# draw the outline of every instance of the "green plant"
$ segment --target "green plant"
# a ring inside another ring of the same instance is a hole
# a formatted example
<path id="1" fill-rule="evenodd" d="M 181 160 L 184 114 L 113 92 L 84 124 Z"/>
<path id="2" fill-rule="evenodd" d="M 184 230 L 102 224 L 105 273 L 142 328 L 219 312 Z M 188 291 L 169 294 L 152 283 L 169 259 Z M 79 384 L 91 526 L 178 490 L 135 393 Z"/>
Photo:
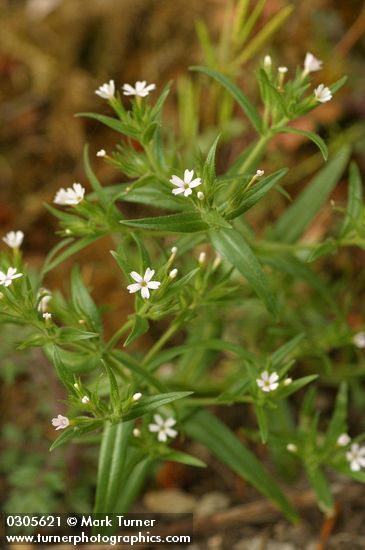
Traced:
<path id="1" fill-rule="evenodd" d="M 124 94 L 133 96 L 128 109 L 111 81 L 96 91 L 114 110 L 114 116 L 80 113 L 108 126 L 121 137 L 114 152 L 96 154 L 129 178 L 129 182 L 103 187 L 91 167 L 87 146 L 84 155 L 85 171 L 92 191 L 88 195 L 80 184 L 58 192 L 54 202 L 64 208 L 47 207 L 59 220 L 62 239 L 46 258 L 41 274 L 30 280 L 19 248 L 22 238 L 15 235 L 6 237 L 12 253 L 1 253 L 1 321 L 32 327 L 32 333 L 19 344 L 19 348 L 42 347 L 69 395 L 68 413 L 52 420 L 56 430 L 63 430 L 50 449 L 54 450 L 73 440 L 82 442 L 85 434 L 102 432 L 94 512 L 127 511 L 155 463 L 167 460 L 204 468 L 203 461 L 168 445 L 179 432 L 205 445 L 213 454 L 274 502 L 293 521 L 298 515 L 281 488 L 249 446 L 247 439 L 259 439 L 269 447 L 279 468 L 294 456 L 301 462 L 323 510 L 329 515 L 335 510 L 325 470 L 329 468 L 363 482 L 363 448 L 346 438 L 347 384 L 341 384 L 334 413 L 326 431 L 320 423 L 313 390 L 306 393 L 297 426 L 290 410 L 296 395 L 303 395 L 303 388 L 323 381 L 337 386 L 342 378 L 352 382 L 350 370 L 340 375 L 330 356 L 334 347 L 349 362 L 354 361 L 353 334 L 346 321 L 348 303 L 337 299 L 338 283 L 310 265 L 346 246 L 364 247 L 362 188 L 356 164 L 350 168 L 349 199 L 342 225 L 333 225 L 323 240 L 307 241 L 302 237 L 343 174 L 351 152 L 345 147 L 335 154 L 276 220 L 257 232 L 244 215 L 272 197 L 274 192 L 284 194 L 285 168 L 265 176 L 259 165 L 271 140 L 279 133 L 303 134 L 319 148 L 326 162 L 329 152 L 321 136 L 295 128 L 291 123 L 330 99 L 346 80 L 311 90 L 310 73 L 319 68 L 317 59 L 307 56 L 304 69 L 298 69 L 293 79 L 287 79 L 286 68 L 275 70 L 271 58 L 266 58 L 256 74 L 262 102 L 262 115 L 233 80 L 211 66 L 192 68 L 214 79 L 238 105 L 258 136 L 221 175 L 215 171 L 220 136 L 216 135 L 205 157 L 193 143 L 180 155 L 179 136 L 164 131 L 161 114 L 171 86 L 167 85 L 153 104 L 147 97 L 154 87 L 142 82 L 124 87 Z M 72 271 L 69 297 L 42 289 L 45 275 L 75 253 L 104 236 L 112 236 L 116 247 L 111 251 L 126 287 L 135 294 L 134 311 L 107 342 L 104 337 L 102 314 L 85 285 L 77 265 Z M 252 407 L 257 419 L 257 432 L 245 431 L 245 442 L 208 409 L 212 406 Z M 160 336 L 146 353 L 128 347 L 149 330 L 151 323 L 160 329 Z M 119 205 L 130 202 L 153 208 L 149 217 L 130 219 L 122 215 Z M 162 369 L 167 362 L 174 365 L 167 377 Z M 154 206 L 169 213 L 153 215 Z"/>

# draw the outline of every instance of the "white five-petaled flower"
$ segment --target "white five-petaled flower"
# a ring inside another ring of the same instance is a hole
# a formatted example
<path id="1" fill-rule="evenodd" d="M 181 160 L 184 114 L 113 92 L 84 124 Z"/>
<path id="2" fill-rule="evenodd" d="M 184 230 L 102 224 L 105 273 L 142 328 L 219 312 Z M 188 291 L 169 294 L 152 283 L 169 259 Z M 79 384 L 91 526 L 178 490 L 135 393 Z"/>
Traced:
<path id="1" fill-rule="evenodd" d="M 192 189 L 202 184 L 201 178 L 197 178 L 193 179 L 194 174 L 194 170 L 190 170 L 186 169 L 184 172 L 184 178 L 183 180 L 179 177 L 173 174 L 170 181 L 176 188 L 172 190 L 173 195 L 177 195 L 183 193 L 185 197 L 186 197 L 192 194 Z"/>
<path id="2" fill-rule="evenodd" d="M 363 468 L 365 468 L 365 446 L 360 447 L 360 445 L 356 443 L 351 445 L 350 450 L 346 453 L 346 457 L 349 463 L 350 463 L 350 467 L 352 471 L 359 471 Z"/>
<path id="3" fill-rule="evenodd" d="M 304 62 L 304 75 L 321 70 L 322 68 L 322 64 L 323 62 L 315 57 L 312 53 L 308 52 L 307 53 Z"/>
<path id="4" fill-rule="evenodd" d="M 337 440 L 337 445 L 340 446 L 347 446 L 351 441 L 351 440 L 350 436 L 346 433 L 341 433 Z"/>
<path id="5" fill-rule="evenodd" d="M 124 84 L 122 88 L 123 90 L 123 95 L 129 96 L 133 96 L 144 97 L 148 96 L 151 91 L 155 90 L 156 86 L 155 84 L 149 84 L 148 86 L 146 81 L 137 81 L 134 87 L 127 83 Z"/>
<path id="6" fill-rule="evenodd" d="M 323 103 L 330 101 L 332 98 L 332 93 L 330 89 L 323 84 L 320 84 L 314 91 L 315 98 L 320 102 Z"/>
<path id="7" fill-rule="evenodd" d="M 278 382 L 279 378 L 278 374 L 274 371 L 271 375 L 266 371 L 264 371 L 261 375 L 261 377 L 256 380 L 257 385 L 265 392 L 268 392 L 276 390 L 278 388 L 279 384 Z"/>
<path id="8" fill-rule="evenodd" d="M 153 418 L 155 423 L 149 425 L 149 431 L 154 433 L 158 433 L 158 440 L 161 442 L 166 442 L 168 437 L 172 438 L 176 437 L 178 432 L 174 429 L 171 428 L 176 424 L 176 420 L 173 418 L 169 418 L 165 420 L 158 414 L 155 414 Z"/>
<path id="9" fill-rule="evenodd" d="M 43 313 L 42 317 L 46 320 L 51 320 L 52 316 L 52 314 L 48 312 L 44 312 L 46 313 Z"/>
<path id="10" fill-rule="evenodd" d="M 365 347 L 365 332 L 357 332 L 353 337 L 353 342 L 356 347 L 360 349 L 364 349 Z"/>
<path id="11" fill-rule="evenodd" d="M 100 149 L 96 154 L 97 157 L 105 157 L 106 155 L 106 151 L 104 149 Z"/>
<path id="12" fill-rule="evenodd" d="M 20 247 L 23 241 L 24 237 L 24 233 L 21 231 L 9 231 L 2 239 L 9 247 L 14 249 Z"/>
<path id="13" fill-rule="evenodd" d="M 114 80 L 110 80 L 109 83 L 105 83 L 102 85 L 96 90 L 95 89 L 95 94 L 104 99 L 110 100 L 110 99 L 114 98 L 115 90 L 115 85 Z"/>
<path id="14" fill-rule="evenodd" d="M 134 293 L 140 291 L 141 291 L 142 298 L 147 299 L 150 297 L 149 289 L 158 289 L 161 283 L 157 281 L 153 281 L 151 280 L 155 272 L 153 269 L 147 268 L 143 277 L 133 270 L 129 275 L 137 282 L 127 286 L 130 293 Z"/>
<path id="15" fill-rule="evenodd" d="M 14 279 L 21 277 L 22 277 L 23 273 L 17 273 L 17 268 L 11 267 L 9 267 L 6 273 L 0 271 L 0 285 L 7 287 L 11 285 Z"/>
<path id="16" fill-rule="evenodd" d="M 58 416 L 52 419 L 52 424 L 55 428 L 57 430 L 64 429 L 68 427 L 70 423 L 69 419 L 66 417 L 59 414 Z"/>
<path id="17" fill-rule="evenodd" d="M 80 203 L 84 198 L 85 190 L 80 183 L 73 183 L 73 186 L 66 189 L 62 188 L 58 190 L 54 199 L 54 204 L 65 205 L 76 205 Z"/>

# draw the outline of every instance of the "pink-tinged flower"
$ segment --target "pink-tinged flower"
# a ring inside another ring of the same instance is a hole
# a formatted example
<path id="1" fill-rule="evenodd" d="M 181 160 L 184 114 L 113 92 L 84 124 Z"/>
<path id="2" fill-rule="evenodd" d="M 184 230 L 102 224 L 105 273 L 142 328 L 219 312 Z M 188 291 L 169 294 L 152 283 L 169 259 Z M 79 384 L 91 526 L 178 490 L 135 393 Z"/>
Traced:
<path id="1" fill-rule="evenodd" d="M 266 371 L 264 371 L 261 375 L 261 377 L 256 380 L 257 385 L 265 392 L 268 392 L 276 390 L 278 388 L 279 384 L 278 382 L 279 378 L 278 374 L 275 372 L 271 374 L 270 374 Z"/>
<path id="2" fill-rule="evenodd" d="M 9 247 L 15 249 L 20 247 L 23 241 L 24 237 L 24 233 L 21 231 L 9 231 L 2 239 Z"/>
<path id="3" fill-rule="evenodd" d="M 320 102 L 323 103 L 330 101 L 332 98 L 332 93 L 330 89 L 323 84 L 320 84 L 314 91 L 315 98 Z"/>
<path id="4" fill-rule="evenodd" d="M 172 418 L 169 418 L 165 420 L 158 414 L 155 414 L 153 418 L 155 423 L 149 425 L 149 431 L 153 433 L 158 433 L 158 440 L 161 442 L 166 442 L 168 437 L 173 438 L 177 436 L 178 432 L 174 429 L 171 428 L 176 424 L 176 420 Z"/>
<path id="5" fill-rule="evenodd" d="M 340 446 L 347 446 L 351 441 L 351 437 L 346 433 L 341 433 L 337 440 L 337 445 Z"/>
<path id="6" fill-rule="evenodd" d="M 17 273 L 17 268 L 11 267 L 9 267 L 6 273 L 0 271 L 0 285 L 7 287 L 10 286 L 15 279 L 23 276 L 23 274 L 21 273 Z"/>
<path id="7" fill-rule="evenodd" d="M 71 206 L 79 204 L 84 198 L 85 190 L 80 183 L 74 183 L 73 186 L 66 189 L 62 188 L 57 192 L 54 199 L 54 203 L 60 205 L 69 205 Z"/>
<path id="8" fill-rule="evenodd" d="M 351 470 L 356 472 L 361 470 L 361 468 L 365 468 L 365 447 L 360 447 L 360 445 L 356 443 L 351 445 L 350 450 L 346 453 L 346 457 L 350 465 Z"/>
<path id="9" fill-rule="evenodd" d="M 184 178 L 183 180 L 179 177 L 173 174 L 170 181 L 176 188 L 172 190 L 173 195 L 178 195 L 183 193 L 185 197 L 186 197 L 192 194 L 192 189 L 202 184 L 201 178 L 197 178 L 193 179 L 194 174 L 194 170 L 190 170 L 190 171 L 186 169 L 184 173 Z"/>
<path id="10" fill-rule="evenodd" d="M 113 98 L 114 98 L 115 90 L 115 85 L 114 80 L 110 80 L 109 83 L 105 83 L 102 85 L 96 90 L 95 89 L 95 94 L 104 99 L 109 100 Z"/>
<path id="11" fill-rule="evenodd" d="M 153 269 L 147 268 L 143 277 L 133 270 L 129 275 L 137 282 L 127 286 L 130 293 L 135 293 L 141 291 L 142 298 L 147 299 L 150 297 L 149 289 L 158 289 L 161 283 L 157 281 L 153 281 L 151 280 L 155 272 Z"/>
<path id="12" fill-rule="evenodd" d="M 70 422 L 68 418 L 59 414 L 58 416 L 52 419 L 52 425 L 56 428 L 54 429 L 59 430 L 67 428 L 70 424 Z"/>
<path id="13" fill-rule="evenodd" d="M 154 84 L 147 85 L 147 81 L 137 81 L 134 87 L 127 83 L 124 84 L 122 88 L 123 90 L 123 95 L 129 96 L 133 96 L 144 97 L 148 96 L 150 92 L 156 89 L 156 85 Z"/>
<path id="14" fill-rule="evenodd" d="M 314 72 L 318 71 L 322 69 L 322 64 L 323 62 L 315 57 L 312 53 L 308 52 L 307 53 L 304 62 L 304 74 L 306 75 L 312 72 Z"/>

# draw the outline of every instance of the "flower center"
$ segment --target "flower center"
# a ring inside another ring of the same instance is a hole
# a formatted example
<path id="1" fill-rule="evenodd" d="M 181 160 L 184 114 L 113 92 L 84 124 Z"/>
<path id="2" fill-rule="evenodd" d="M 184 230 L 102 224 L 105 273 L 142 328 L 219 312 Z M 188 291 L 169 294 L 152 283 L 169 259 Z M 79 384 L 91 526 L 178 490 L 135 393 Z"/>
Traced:
<path id="1" fill-rule="evenodd" d="M 189 183 L 184 183 L 184 189 L 189 189 L 190 187 Z"/>
<path id="2" fill-rule="evenodd" d="M 146 281 L 143 280 L 140 284 L 142 288 L 143 287 L 147 287 L 148 286 Z"/>

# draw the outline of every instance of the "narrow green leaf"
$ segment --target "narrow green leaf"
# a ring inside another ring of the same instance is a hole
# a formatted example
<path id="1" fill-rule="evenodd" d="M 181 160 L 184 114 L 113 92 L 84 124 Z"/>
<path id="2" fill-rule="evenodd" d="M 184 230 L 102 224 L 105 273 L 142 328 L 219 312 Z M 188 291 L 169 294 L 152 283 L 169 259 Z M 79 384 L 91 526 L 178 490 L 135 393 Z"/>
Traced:
<path id="1" fill-rule="evenodd" d="M 345 431 L 347 415 L 348 391 L 348 386 L 346 382 L 342 382 L 338 391 L 334 411 L 332 415 L 322 448 L 323 453 L 330 451 L 330 449 L 335 447 L 338 437 Z"/>
<path id="2" fill-rule="evenodd" d="M 269 432 L 268 423 L 266 412 L 264 408 L 258 405 L 254 405 L 254 408 L 259 428 L 261 440 L 264 445 L 267 441 Z"/>
<path id="3" fill-rule="evenodd" d="M 121 220 L 120 223 L 124 225 L 141 229 L 145 229 L 171 233 L 192 233 L 209 229 L 209 226 L 203 222 L 199 213 L 192 210 L 191 212 L 181 213 L 164 216 L 129 220 Z"/>
<path id="4" fill-rule="evenodd" d="M 348 197 L 348 201 L 345 219 L 344 220 L 340 232 L 341 239 L 354 229 L 356 230 L 357 225 L 361 222 L 362 213 L 364 209 L 363 202 L 363 196 L 361 176 L 357 165 L 353 162 L 350 166 Z"/>
<path id="5" fill-rule="evenodd" d="M 107 116 L 89 112 L 83 112 L 75 115 L 77 117 L 84 117 L 93 119 L 98 121 L 109 127 L 114 130 L 124 135 L 126 135 L 135 139 L 139 139 L 140 135 L 139 131 L 131 126 L 125 124 L 119 120 L 112 117 Z"/>
<path id="6" fill-rule="evenodd" d="M 187 397 L 194 392 L 168 392 L 170 393 L 155 395 L 150 397 L 146 397 L 137 402 L 133 406 L 127 413 L 123 414 L 123 422 L 138 418 L 160 407 L 168 404 L 180 399 Z"/>
<path id="7" fill-rule="evenodd" d="M 126 347 L 130 344 L 148 331 L 149 327 L 149 323 L 147 319 L 136 314 L 135 314 L 133 320 L 134 318 L 134 321 L 132 329 L 130 333 L 122 346 Z"/>
<path id="8" fill-rule="evenodd" d="M 328 516 L 332 516 L 334 514 L 335 510 L 334 502 L 329 482 L 326 478 L 322 471 L 318 468 L 307 468 L 307 475 L 311 485 L 315 491 L 320 509 Z"/>
<path id="9" fill-rule="evenodd" d="M 88 325 L 90 325 L 93 330 L 100 333 L 102 329 L 102 320 L 99 311 L 88 290 L 82 280 L 80 270 L 78 266 L 75 266 L 72 271 L 71 278 L 71 296 L 73 305 L 80 317 L 80 319 L 84 319 L 88 321 Z"/>
<path id="10" fill-rule="evenodd" d="M 276 315 L 277 311 L 275 300 L 268 281 L 264 273 L 258 260 L 240 233 L 234 229 L 222 229 L 215 232 L 211 230 L 210 235 L 211 241 L 216 251 L 236 268 L 247 280 L 253 289 L 264 302 L 269 312 Z"/>
<path id="11" fill-rule="evenodd" d="M 69 247 L 60 254 L 53 260 L 49 262 L 47 266 L 42 271 L 43 275 L 47 273 L 52 270 L 67 259 L 100 238 L 104 236 L 104 233 L 100 234 L 91 236 L 83 237 L 74 241 Z"/>
<path id="12" fill-rule="evenodd" d="M 278 129 L 275 133 L 285 133 L 299 135 L 306 137 L 315 143 L 321 152 L 324 160 L 328 160 L 328 149 L 325 143 L 322 138 L 313 132 L 303 130 L 295 128 L 288 127 Z"/>
<path id="13" fill-rule="evenodd" d="M 208 189 L 214 184 L 216 176 L 215 166 L 216 160 L 216 152 L 218 143 L 221 135 L 219 134 L 214 141 L 208 153 L 203 169 L 202 175 L 203 185 L 207 185 Z"/>
<path id="14" fill-rule="evenodd" d="M 179 463 L 196 467 L 204 468 L 208 466 L 204 462 L 197 458 L 189 454 L 173 450 L 169 450 L 168 452 L 162 454 L 162 458 L 167 461 L 170 461 Z"/>
<path id="15" fill-rule="evenodd" d="M 243 196 L 240 206 L 236 208 L 227 214 L 227 219 L 233 219 L 239 216 L 250 209 L 270 191 L 275 185 L 288 171 L 286 168 L 284 168 L 260 180 L 251 187 Z"/>
<path id="16" fill-rule="evenodd" d="M 239 87 L 232 81 L 221 73 L 211 68 L 200 66 L 190 67 L 190 70 L 202 72 L 213 78 L 225 87 L 226 89 L 238 103 L 243 110 L 258 133 L 262 133 L 262 122 L 258 111 L 247 98 Z"/>
<path id="17" fill-rule="evenodd" d="M 236 473 L 244 478 L 256 488 L 260 492 L 274 502 L 291 521 L 296 521 L 298 518 L 296 511 L 288 501 L 274 480 L 264 468 L 262 464 L 225 425 L 213 415 L 206 411 L 200 410 L 184 422 L 183 429 L 188 436 L 201 443 L 208 449 L 219 459 L 227 465 Z"/>
<path id="18" fill-rule="evenodd" d="M 300 237 L 324 204 L 343 173 L 349 157 L 350 151 L 348 147 L 343 147 L 316 176 L 312 181 L 287 210 L 283 214 L 273 228 L 270 234 L 270 239 L 288 243 L 293 243 Z"/>

